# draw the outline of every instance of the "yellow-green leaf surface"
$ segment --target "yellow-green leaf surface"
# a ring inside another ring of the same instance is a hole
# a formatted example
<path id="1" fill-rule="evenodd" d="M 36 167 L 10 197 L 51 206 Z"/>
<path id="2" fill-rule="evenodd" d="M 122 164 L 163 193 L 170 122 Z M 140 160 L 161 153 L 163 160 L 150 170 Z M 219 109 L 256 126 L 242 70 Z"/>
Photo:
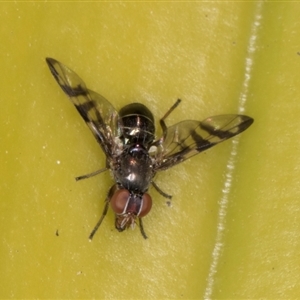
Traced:
<path id="1" fill-rule="evenodd" d="M 300 294 L 300 141 L 300 4 L 267 2 L 161 2 L 9 2 L 0 4 L 0 64 L 1 68 L 0 111 L 0 216 L 1 236 L 0 259 L 0 298 L 190 299 L 213 298 L 297 298 Z M 53 57 L 77 72 L 90 88 L 103 95 L 118 109 L 128 103 L 138 101 L 147 105 L 158 120 L 179 97 L 184 101 L 169 117 L 168 125 L 187 119 L 204 119 L 209 116 L 230 113 L 244 113 L 255 118 L 255 123 L 235 140 L 226 142 L 158 175 L 156 181 L 162 190 L 174 196 L 169 207 L 165 199 L 152 188 L 153 208 L 144 219 L 144 226 L 149 238 L 145 241 L 137 229 L 119 233 L 114 229 L 114 214 L 110 211 L 91 243 L 87 238 L 102 213 L 106 193 L 113 182 L 109 172 L 78 182 L 73 178 L 105 167 L 105 156 L 84 122 L 52 77 L 45 62 L 45 57 Z"/>

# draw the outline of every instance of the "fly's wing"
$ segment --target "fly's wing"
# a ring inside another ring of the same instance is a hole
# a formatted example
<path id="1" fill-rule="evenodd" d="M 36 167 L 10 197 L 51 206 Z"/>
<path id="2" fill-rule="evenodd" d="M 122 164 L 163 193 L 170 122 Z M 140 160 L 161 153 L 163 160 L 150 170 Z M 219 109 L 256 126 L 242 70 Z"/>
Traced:
<path id="1" fill-rule="evenodd" d="M 164 170 L 173 166 L 205 150 L 210 148 L 219 143 L 237 135 L 244 131 L 255 121 L 250 117 L 243 115 L 220 115 L 216 116 L 210 117 L 201 122 L 199 121 L 189 120 L 183 121 L 167 128 L 167 130 L 159 141 L 155 159 L 156 163 L 154 170 L 159 171 Z"/>
<path id="2" fill-rule="evenodd" d="M 74 72 L 64 65 L 52 58 L 45 58 L 52 74 L 62 89 L 69 97 L 71 101 L 75 106 L 78 111 L 91 130 L 93 134 L 101 146 L 107 157 L 112 157 L 114 151 L 117 146 L 115 143 L 115 137 L 117 136 L 118 128 L 118 113 L 110 103 L 110 102 L 100 95 L 95 92 L 88 89 L 82 79 Z"/>

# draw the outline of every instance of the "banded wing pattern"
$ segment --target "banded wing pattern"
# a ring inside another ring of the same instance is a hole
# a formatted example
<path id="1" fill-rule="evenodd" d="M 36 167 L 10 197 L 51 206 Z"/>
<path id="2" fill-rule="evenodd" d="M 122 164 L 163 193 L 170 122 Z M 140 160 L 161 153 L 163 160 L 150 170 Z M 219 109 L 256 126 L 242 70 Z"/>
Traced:
<path id="1" fill-rule="evenodd" d="M 110 205 L 115 214 L 115 228 L 121 232 L 128 228 L 133 227 L 138 221 L 142 237 L 147 238 L 143 227 L 142 218 L 148 214 L 152 205 L 151 197 L 147 192 L 150 184 L 162 195 L 170 200 L 171 196 L 162 191 L 153 180 L 157 172 L 170 168 L 201 152 L 246 130 L 255 121 L 250 117 L 243 115 L 221 115 L 208 118 L 203 121 L 186 120 L 169 127 L 164 122 L 170 114 L 179 104 L 182 100 L 178 99 L 159 121 L 163 132 L 158 140 L 154 141 L 155 132 L 154 117 L 150 110 L 144 105 L 140 103 L 131 103 L 123 107 L 118 114 L 114 107 L 105 98 L 93 91 L 88 89 L 82 79 L 73 71 L 53 58 L 45 58 L 53 76 L 61 88 L 70 99 L 90 129 L 106 155 L 106 167 L 97 171 L 75 178 L 79 180 L 89 178 L 110 169 L 115 181 L 105 200 L 105 205 L 101 217 L 89 236 L 91 240 L 105 217 Z"/>
<path id="2" fill-rule="evenodd" d="M 210 117 L 202 121 L 186 120 L 176 124 L 167 128 L 162 139 L 160 140 L 156 156 L 158 157 L 156 166 L 154 167 L 155 171 L 159 171 L 167 169 L 205 150 L 210 148 L 219 143 L 237 135 L 244 131 L 255 121 L 250 117 L 243 115 L 236 115 L 222 115 Z"/>
<path id="3" fill-rule="evenodd" d="M 73 71 L 64 65 L 52 58 L 46 58 L 46 61 L 54 77 L 62 89 L 69 97 L 71 101 L 75 106 L 78 111 L 91 130 L 97 140 L 108 158 L 112 158 L 116 149 L 115 138 L 118 134 L 118 114 L 114 107 L 110 103 L 110 102 L 100 95 L 95 92 L 88 89 L 82 79 Z"/>

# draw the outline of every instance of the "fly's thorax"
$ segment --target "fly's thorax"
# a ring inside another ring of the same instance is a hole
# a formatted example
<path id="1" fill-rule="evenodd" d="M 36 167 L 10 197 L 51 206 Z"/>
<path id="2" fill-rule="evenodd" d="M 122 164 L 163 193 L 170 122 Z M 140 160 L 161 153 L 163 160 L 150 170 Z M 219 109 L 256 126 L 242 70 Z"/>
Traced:
<path id="1" fill-rule="evenodd" d="M 154 175 L 152 165 L 152 161 L 146 148 L 139 144 L 135 144 L 130 146 L 125 147 L 122 153 L 118 158 L 118 162 L 114 166 L 113 173 L 115 180 L 119 186 L 133 192 L 143 193 L 147 191 L 150 183 Z"/>
<path id="2" fill-rule="evenodd" d="M 119 113 L 119 116 L 121 136 L 125 144 L 140 143 L 144 144 L 146 146 L 150 144 L 154 140 L 155 128 L 154 123 L 154 119 L 153 115 L 147 107 L 142 104 L 138 103 L 132 103 L 122 108 Z"/>

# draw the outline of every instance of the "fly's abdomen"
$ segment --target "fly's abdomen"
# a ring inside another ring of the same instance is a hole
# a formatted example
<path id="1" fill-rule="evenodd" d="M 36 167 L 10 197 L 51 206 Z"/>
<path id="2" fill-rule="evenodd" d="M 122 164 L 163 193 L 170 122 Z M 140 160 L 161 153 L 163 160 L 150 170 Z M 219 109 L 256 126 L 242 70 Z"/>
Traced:
<path id="1" fill-rule="evenodd" d="M 142 104 L 138 103 L 133 103 L 124 107 L 120 110 L 119 114 L 121 125 L 121 137 L 125 140 L 125 144 L 129 145 L 136 143 L 141 143 L 146 146 L 151 143 L 154 139 L 155 128 L 154 123 L 154 119 L 153 115 L 147 107 Z"/>

